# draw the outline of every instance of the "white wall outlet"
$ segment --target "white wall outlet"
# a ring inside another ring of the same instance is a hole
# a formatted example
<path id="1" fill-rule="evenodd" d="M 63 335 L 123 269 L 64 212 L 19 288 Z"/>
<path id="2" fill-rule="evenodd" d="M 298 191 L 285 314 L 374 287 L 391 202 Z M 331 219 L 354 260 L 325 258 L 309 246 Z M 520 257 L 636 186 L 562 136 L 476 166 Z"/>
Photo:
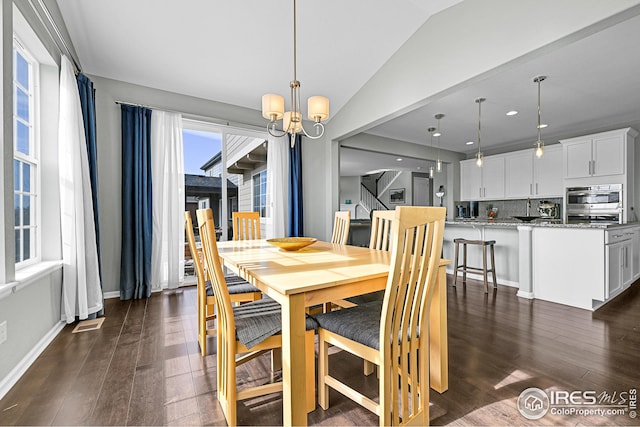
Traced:
<path id="1" fill-rule="evenodd" d="M 0 344 L 4 343 L 7 339 L 7 321 L 3 321 L 5 322 L 0 323 Z"/>

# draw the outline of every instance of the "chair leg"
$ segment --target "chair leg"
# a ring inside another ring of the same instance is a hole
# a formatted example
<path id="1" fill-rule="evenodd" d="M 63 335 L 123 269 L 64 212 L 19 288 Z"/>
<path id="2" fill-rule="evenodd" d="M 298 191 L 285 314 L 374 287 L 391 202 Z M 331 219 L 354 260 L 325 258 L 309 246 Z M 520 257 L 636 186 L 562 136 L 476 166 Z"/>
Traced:
<path id="1" fill-rule="evenodd" d="M 275 348 L 270 352 L 271 354 L 271 371 L 274 372 L 278 371 L 282 369 L 282 348 Z"/>
<path id="2" fill-rule="evenodd" d="M 491 261 L 492 275 L 494 288 L 497 288 L 496 272 L 495 267 L 494 248 L 494 244 L 490 246 L 491 256 Z"/>
<path id="3" fill-rule="evenodd" d="M 455 242 L 455 246 L 454 251 L 455 251 L 454 258 L 454 284 L 453 282 L 454 288 L 457 284 L 458 270 L 458 258 L 459 246 L 458 242 Z"/>
<path id="4" fill-rule="evenodd" d="M 372 374 L 375 368 L 375 364 L 365 359 L 364 361 L 363 359 L 363 374 L 366 376 L 368 376 Z"/>
<path id="5" fill-rule="evenodd" d="M 319 335 L 320 339 L 319 340 L 318 369 L 318 403 L 321 408 L 325 410 L 329 408 L 329 387 L 325 383 L 325 377 L 328 373 L 328 352 L 329 344 Z"/>
<path id="6" fill-rule="evenodd" d="M 483 275 L 484 281 L 485 293 L 488 293 L 488 280 L 487 275 L 488 277 L 487 270 L 487 253 L 486 246 L 483 245 L 482 251 L 483 257 Z"/>
<path id="7" fill-rule="evenodd" d="M 467 267 L 467 244 L 465 243 L 463 243 L 463 283 L 466 287 Z"/>

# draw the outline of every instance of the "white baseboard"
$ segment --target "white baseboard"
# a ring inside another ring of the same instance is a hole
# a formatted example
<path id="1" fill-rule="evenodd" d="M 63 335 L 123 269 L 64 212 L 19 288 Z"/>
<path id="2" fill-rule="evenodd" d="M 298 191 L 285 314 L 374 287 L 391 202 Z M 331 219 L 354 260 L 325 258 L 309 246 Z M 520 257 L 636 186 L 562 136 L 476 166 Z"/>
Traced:
<path id="1" fill-rule="evenodd" d="M 103 292 L 103 298 L 105 299 L 120 298 L 120 291 L 112 291 L 108 292 Z M 162 292 L 164 290 L 162 289 L 152 289 L 152 293 Z"/>
<path id="2" fill-rule="evenodd" d="M 534 299 L 534 295 L 533 292 L 527 292 L 521 291 L 519 290 L 516 295 L 516 296 L 527 299 Z"/>
<path id="3" fill-rule="evenodd" d="M 103 292 L 103 295 L 104 299 L 119 298 L 120 296 L 120 291 L 112 291 L 110 292 Z"/>
<path id="4" fill-rule="evenodd" d="M 26 371 L 66 325 L 64 322 L 60 321 L 48 332 L 43 336 L 40 340 L 24 357 L 0 382 L 0 399 L 2 399 L 17 382 Z"/>

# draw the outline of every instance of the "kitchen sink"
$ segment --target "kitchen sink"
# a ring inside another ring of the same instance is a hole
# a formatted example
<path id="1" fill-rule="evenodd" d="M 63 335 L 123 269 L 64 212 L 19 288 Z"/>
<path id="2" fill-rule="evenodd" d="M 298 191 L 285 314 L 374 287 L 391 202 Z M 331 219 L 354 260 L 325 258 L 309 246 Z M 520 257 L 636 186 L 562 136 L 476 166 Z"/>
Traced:
<path id="1" fill-rule="evenodd" d="M 513 218 L 520 220 L 524 222 L 530 222 L 537 219 L 542 218 L 539 216 L 513 216 Z"/>

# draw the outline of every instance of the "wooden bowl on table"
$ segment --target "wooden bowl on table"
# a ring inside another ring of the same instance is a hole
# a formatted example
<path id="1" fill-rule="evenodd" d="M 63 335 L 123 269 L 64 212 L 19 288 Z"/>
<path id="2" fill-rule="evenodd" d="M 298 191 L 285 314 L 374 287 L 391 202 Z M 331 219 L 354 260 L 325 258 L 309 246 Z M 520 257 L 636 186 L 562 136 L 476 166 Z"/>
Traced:
<path id="1" fill-rule="evenodd" d="M 267 239 L 267 242 L 272 245 L 276 246 L 286 251 L 295 251 L 299 250 L 316 242 L 317 240 L 316 238 L 306 237 L 286 237 L 284 238 L 279 238 Z"/>

